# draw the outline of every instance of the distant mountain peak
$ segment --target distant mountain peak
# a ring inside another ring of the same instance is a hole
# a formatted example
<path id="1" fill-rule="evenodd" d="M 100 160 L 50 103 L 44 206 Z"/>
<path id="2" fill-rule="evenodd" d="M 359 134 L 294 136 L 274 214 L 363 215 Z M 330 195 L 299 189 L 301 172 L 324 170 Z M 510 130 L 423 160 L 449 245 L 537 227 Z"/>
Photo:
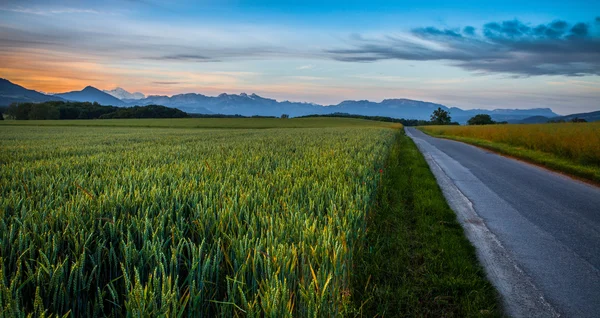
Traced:
<path id="1" fill-rule="evenodd" d="M 73 91 L 65 93 L 55 94 L 55 96 L 58 96 L 67 100 L 82 102 L 96 102 L 103 105 L 112 106 L 123 106 L 125 103 L 121 100 L 92 86 L 86 86 L 83 90 L 79 91 Z"/>
<path id="2" fill-rule="evenodd" d="M 82 91 L 94 91 L 92 92 L 100 91 L 100 90 L 92 86 L 89 85 L 85 87 Z"/>
<path id="3" fill-rule="evenodd" d="M 103 90 L 103 92 L 112 95 L 112 96 L 122 100 L 137 100 L 146 98 L 146 97 L 143 93 L 137 92 L 131 93 L 128 91 L 120 87 L 116 87 L 115 89 L 111 90 Z"/>

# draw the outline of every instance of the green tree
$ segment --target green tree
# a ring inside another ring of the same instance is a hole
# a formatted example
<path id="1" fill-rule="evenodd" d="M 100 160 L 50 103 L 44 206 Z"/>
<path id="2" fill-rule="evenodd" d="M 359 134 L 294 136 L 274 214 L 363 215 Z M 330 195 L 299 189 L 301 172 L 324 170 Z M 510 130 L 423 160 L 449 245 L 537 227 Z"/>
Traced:
<path id="1" fill-rule="evenodd" d="M 441 125 L 447 125 L 451 124 L 451 117 L 448 111 L 441 109 L 441 107 L 438 107 L 438 109 L 434 111 L 430 118 L 432 123 L 432 124 Z"/>
<path id="2" fill-rule="evenodd" d="M 13 103 L 8 107 L 7 112 L 7 114 L 10 118 L 18 120 L 25 120 L 29 119 L 29 113 L 31 109 L 33 104 L 31 103 Z"/>
<path id="3" fill-rule="evenodd" d="M 471 118 L 467 121 L 468 125 L 482 125 L 495 124 L 496 122 L 492 120 L 491 116 L 487 114 L 478 114 Z"/>
<path id="4" fill-rule="evenodd" d="M 33 104 L 29 112 L 28 118 L 31 120 L 40 120 L 55 119 L 59 119 L 60 114 L 59 110 L 52 105 L 44 103 L 38 104 Z"/>

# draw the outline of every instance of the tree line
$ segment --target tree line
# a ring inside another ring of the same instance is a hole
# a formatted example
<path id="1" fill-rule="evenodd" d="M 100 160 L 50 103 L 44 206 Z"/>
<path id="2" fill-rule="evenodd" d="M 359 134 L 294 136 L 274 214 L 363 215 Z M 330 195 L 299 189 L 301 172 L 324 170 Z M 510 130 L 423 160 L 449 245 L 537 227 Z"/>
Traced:
<path id="1" fill-rule="evenodd" d="M 238 114 L 229 115 L 227 114 L 188 114 L 193 118 L 278 118 L 275 116 L 266 116 L 260 115 L 246 116 Z"/>
<path id="2" fill-rule="evenodd" d="M 369 120 L 396 123 L 400 123 L 404 126 L 417 126 L 430 125 L 437 124 L 430 121 L 413 119 L 395 118 L 383 116 L 378 116 L 358 115 L 346 113 L 336 112 L 337 113 L 323 114 L 315 114 L 311 115 L 299 116 L 298 118 L 323 117 L 335 117 L 352 118 Z M 448 124 L 454 124 L 458 125 L 458 123 L 450 122 Z"/>
<path id="3" fill-rule="evenodd" d="M 103 106 L 97 103 L 83 102 L 48 101 L 41 103 L 14 103 L 7 107 L 5 111 L 8 118 L 19 120 L 46 120 L 53 119 L 57 120 L 64 119 L 100 119 L 123 118 L 182 118 L 189 117 L 188 114 L 178 109 L 158 105 L 138 106 L 126 108 L 111 106 Z"/>

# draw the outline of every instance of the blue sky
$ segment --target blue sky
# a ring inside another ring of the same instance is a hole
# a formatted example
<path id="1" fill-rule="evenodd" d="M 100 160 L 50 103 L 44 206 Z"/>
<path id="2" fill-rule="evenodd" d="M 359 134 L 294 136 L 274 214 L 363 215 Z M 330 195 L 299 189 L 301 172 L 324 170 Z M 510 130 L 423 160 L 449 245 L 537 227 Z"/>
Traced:
<path id="1" fill-rule="evenodd" d="M 387 98 L 410 98 L 431 101 L 464 108 L 516 108 L 549 107 L 562 114 L 600 109 L 600 2 L 580 1 L 560 2 L 536 1 L 306 1 L 162 1 L 155 0 L 97 1 L 49 1 L 5 0 L 0 5 L 0 76 L 30 88 L 46 92 L 77 90 L 89 84 L 105 90 L 118 86 L 147 94 L 173 94 L 191 92 L 207 94 L 252 92 L 278 99 L 334 104 L 346 99 L 367 99 L 377 101 Z"/>

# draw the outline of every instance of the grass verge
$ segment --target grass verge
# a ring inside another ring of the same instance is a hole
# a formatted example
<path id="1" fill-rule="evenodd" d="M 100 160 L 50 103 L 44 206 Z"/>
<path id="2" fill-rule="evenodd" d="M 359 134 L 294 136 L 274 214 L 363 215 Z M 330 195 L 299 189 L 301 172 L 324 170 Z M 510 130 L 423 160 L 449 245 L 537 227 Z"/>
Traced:
<path id="1" fill-rule="evenodd" d="M 484 271 L 477 261 L 474 249 L 466 238 L 454 213 L 447 204 L 426 162 L 413 142 L 401 132 L 392 148 L 383 173 L 382 183 L 378 192 L 375 206 L 368 216 L 366 242 L 356 249 L 353 282 L 353 298 L 356 309 L 354 315 L 361 317 L 428 317 L 446 317 L 501 316 L 499 301 L 495 290 L 485 277 Z"/>
<path id="2" fill-rule="evenodd" d="M 437 134 L 424 129 L 419 129 L 425 133 L 432 136 L 454 140 L 467 143 L 505 155 L 526 161 L 534 164 L 539 165 L 554 171 L 562 173 L 600 185 L 600 167 L 593 165 L 588 165 L 575 162 L 572 160 L 566 159 L 550 153 L 528 149 L 522 147 L 516 146 L 474 138 Z"/>

